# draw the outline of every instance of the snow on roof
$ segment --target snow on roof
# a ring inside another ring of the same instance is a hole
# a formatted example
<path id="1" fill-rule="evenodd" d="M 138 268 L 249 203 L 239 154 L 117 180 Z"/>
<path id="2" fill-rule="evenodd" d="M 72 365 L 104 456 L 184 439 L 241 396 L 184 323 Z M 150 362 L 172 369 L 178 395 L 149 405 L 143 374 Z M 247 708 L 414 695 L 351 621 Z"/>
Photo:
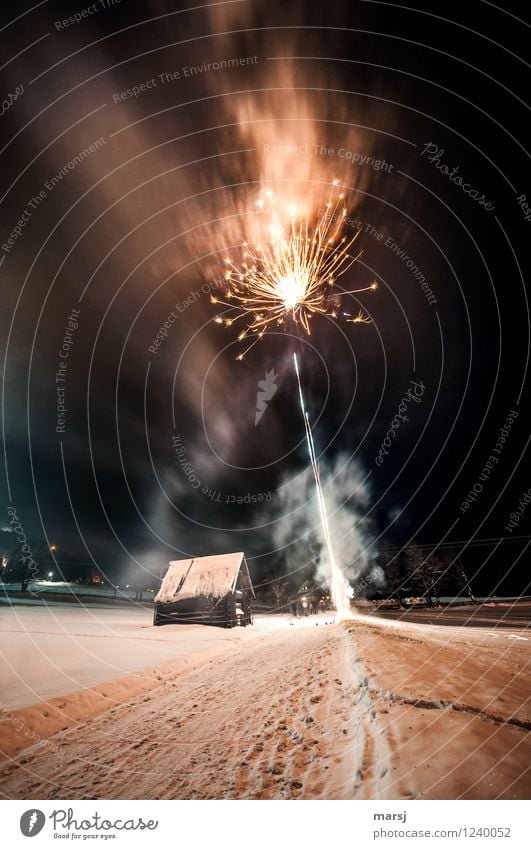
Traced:
<path id="1" fill-rule="evenodd" d="M 162 582 L 161 587 L 155 598 L 155 602 L 164 603 L 201 596 L 212 596 L 219 599 L 235 589 L 237 579 L 241 568 L 244 586 L 252 591 L 252 586 L 243 551 L 229 554 L 215 555 L 177 561 L 170 561 L 168 570 Z"/>

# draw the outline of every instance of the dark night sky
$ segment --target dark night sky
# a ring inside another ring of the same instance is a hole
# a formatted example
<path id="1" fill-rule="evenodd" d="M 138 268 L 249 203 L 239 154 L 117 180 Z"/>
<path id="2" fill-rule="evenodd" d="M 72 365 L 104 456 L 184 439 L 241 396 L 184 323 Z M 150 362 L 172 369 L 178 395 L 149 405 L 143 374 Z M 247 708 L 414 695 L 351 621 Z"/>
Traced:
<path id="1" fill-rule="evenodd" d="M 1 129 L 3 434 L 5 443 L 0 509 L 15 505 L 26 533 L 38 546 L 45 538 L 79 561 L 95 561 L 111 571 L 137 562 L 150 571 L 180 553 L 245 550 L 258 577 L 276 560 L 274 526 L 284 502 L 276 491 L 307 465 L 290 353 L 301 352 L 305 386 L 324 469 L 346 455 L 371 489 L 364 524 L 376 542 L 400 547 L 413 538 L 425 544 L 508 537 L 512 542 L 451 549 L 473 570 L 483 591 L 523 592 L 527 584 L 527 548 L 531 509 L 509 535 L 504 529 L 530 483 L 526 413 L 529 319 L 525 285 L 531 227 L 518 196 L 531 197 L 527 148 L 529 28 L 522 5 L 417 3 L 406 8 L 379 2 L 280 3 L 251 0 L 188 10 L 184 4 L 115 2 L 107 4 L 44 3 L 24 16 L 25 3 L 4 13 Z M 233 333 L 213 323 L 215 312 L 201 286 L 215 279 L 248 198 L 271 164 L 256 143 L 287 140 L 333 148 L 332 154 L 308 153 L 310 179 L 339 176 L 350 197 L 349 216 L 362 223 L 362 257 L 341 283 L 352 289 L 379 280 L 378 292 L 359 297 L 373 324 L 349 324 L 317 319 L 310 338 L 295 328 L 264 338 L 240 364 Z M 66 323 L 73 309 L 80 310 L 66 366 L 66 432 L 57 434 L 57 376 Z M 381 467 L 374 460 L 412 379 L 425 386 L 421 402 L 412 404 Z M 512 408 L 518 413 L 481 493 L 464 513 L 460 506 L 478 480 Z M 257 384 L 269 368 L 278 373 L 278 390 L 258 426 L 254 424 Z M 186 75 L 186 67 L 255 56 L 253 64 Z M 174 440 L 178 433 L 201 487 L 195 488 L 177 461 Z M 437 164 L 454 168 L 491 208 L 468 196 Z M 182 308 L 155 355 L 148 349 L 176 304 Z M 407 261 L 425 276 L 437 302 L 430 304 Z M 271 501 L 240 506 L 236 499 L 271 492 Z M 358 161 L 362 156 L 384 160 L 388 167 L 377 171 Z M 69 169 L 75 156 L 101 139 L 95 150 Z M 8 238 L 25 212 L 27 219 L 11 247 Z M 119 94 L 154 79 L 136 98 Z M 342 147 L 358 154 L 357 163 L 337 155 Z M 91 7 L 79 22 L 59 23 Z M 423 149 L 443 151 L 432 163 Z M 32 208 L 31 199 L 43 191 L 42 202 Z M 45 187 L 64 168 L 57 186 Z"/>

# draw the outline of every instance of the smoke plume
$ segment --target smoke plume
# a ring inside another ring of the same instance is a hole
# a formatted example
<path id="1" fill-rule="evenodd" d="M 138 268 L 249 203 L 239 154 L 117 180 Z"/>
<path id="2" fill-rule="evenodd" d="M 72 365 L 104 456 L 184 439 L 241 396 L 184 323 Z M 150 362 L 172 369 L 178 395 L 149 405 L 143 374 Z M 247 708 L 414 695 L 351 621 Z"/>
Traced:
<path id="1" fill-rule="evenodd" d="M 336 560 L 351 588 L 351 597 L 358 597 L 361 593 L 360 583 L 364 578 L 364 587 L 370 584 L 377 586 L 382 583 L 381 570 L 374 563 L 376 552 L 367 515 L 370 499 L 370 491 L 360 465 L 343 454 L 339 454 L 331 464 L 319 463 L 321 480 L 332 541 Z M 314 478 L 310 466 L 305 470 L 295 475 L 290 474 L 278 489 L 274 503 L 276 517 L 273 528 L 273 538 L 277 552 L 284 557 L 287 574 L 293 576 L 294 583 L 297 572 L 305 573 L 310 564 L 314 563 L 314 579 L 325 587 L 331 587 L 331 571 L 323 538 Z"/>

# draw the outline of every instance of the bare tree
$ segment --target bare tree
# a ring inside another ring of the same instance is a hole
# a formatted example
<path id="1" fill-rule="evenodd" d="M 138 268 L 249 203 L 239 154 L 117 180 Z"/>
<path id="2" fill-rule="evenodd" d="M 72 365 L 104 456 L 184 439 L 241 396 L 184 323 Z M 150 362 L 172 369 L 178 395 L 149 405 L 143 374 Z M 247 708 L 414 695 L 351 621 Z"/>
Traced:
<path id="1" fill-rule="evenodd" d="M 404 575 L 398 558 L 391 555 L 392 554 L 386 555 L 385 550 L 383 553 L 384 561 L 388 555 L 390 559 L 383 563 L 382 567 L 384 571 L 386 580 L 386 586 L 388 593 L 388 597 L 396 599 L 400 607 L 405 607 L 404 600 L 407 593 Z"/>
<path id="2" fill-rule="evenodd" d="M 404 554 L 404 564 L 406 576 L 412 583 L 416 583 L 419 587 L 428 607 L 434 607 L 434 598 L 436 604 L 440 604 L 438 593 L 439 582 L 444 571 L 444 567 L 439 558 L 434 555 L 424 554 L 421 548 L 414 544 L 407 547 Z"/>
<path id="3" fill-rule="evenodd" d="M 469 596 L 473 604 L 478 604 L 477 600 L 473 593 L 469 579 L 462 564 L 460 560 L 456 560 L 453 564 L 453 569 L 455 574 L 457 578 L 460 582 L 462 587 L 466 592 Z"/>
<path id="4" fill-rule="evenodd" d="M 276 602 L 276 606 L 279 612 L 281 612 L 284 605 L 283 603 L 289 583 L 286 579 L 279 574 L 277 570 L 273 570 L 269 579 L 270 588 Z"/>
<path id="5" fill-rule="evenodd" d="M 439 585 L 443 585 L 448 588 L 449 593 L 453 594 L 457 594 L 463 590 L 470 598 L 472 602 L 477 604 L 477 601 L 472 591 L 468 577 L 461 562 L 453 558 L 450 552 L 443 552 L 437 555 L 437 559 L 440 568 Z"/>

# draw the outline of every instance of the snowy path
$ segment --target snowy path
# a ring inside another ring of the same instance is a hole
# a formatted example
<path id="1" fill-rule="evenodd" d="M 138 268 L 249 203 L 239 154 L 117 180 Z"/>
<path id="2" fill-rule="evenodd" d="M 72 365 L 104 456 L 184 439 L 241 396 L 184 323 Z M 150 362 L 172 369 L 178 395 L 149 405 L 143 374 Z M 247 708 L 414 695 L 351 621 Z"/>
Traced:
<path id="1" fill-rule="evenodd" d="M 358 774 L 371 765 L 364 759 L 369 725 L 359 712 L 350 713 L 349 706 L 358 683 L 350 667 L 346 634 L 339 626 L 323 626 L 283 628 L 248 644 L 147 695 L 64 735 L 56 754 L 37 754 L 8 778 L 10 796 L 23 791 L 42 798 L 52 795 L 67 797 L 89 796 L 144 798 L 157 794 L 164 797 L 300 797 L 303 786 L 310 796 L 350 797 Z"/>
<path id="2" fill-rule="evenodd" d="M 522 798 L 529 790 L 526 773 L 530 759 L 528 681 L 529 642 L 500 647 L 475 630 L 473 641 L 452 639 L 447 630 L 428 626 L 391 628 L 365 621 L 327 626 L 308 621 L 260 632 L 191 671 L 164 682 L 155 689 L 34 747 L 0 770 L 0 793 L 9 798 L 414 798 L 423 797 Z"/>

